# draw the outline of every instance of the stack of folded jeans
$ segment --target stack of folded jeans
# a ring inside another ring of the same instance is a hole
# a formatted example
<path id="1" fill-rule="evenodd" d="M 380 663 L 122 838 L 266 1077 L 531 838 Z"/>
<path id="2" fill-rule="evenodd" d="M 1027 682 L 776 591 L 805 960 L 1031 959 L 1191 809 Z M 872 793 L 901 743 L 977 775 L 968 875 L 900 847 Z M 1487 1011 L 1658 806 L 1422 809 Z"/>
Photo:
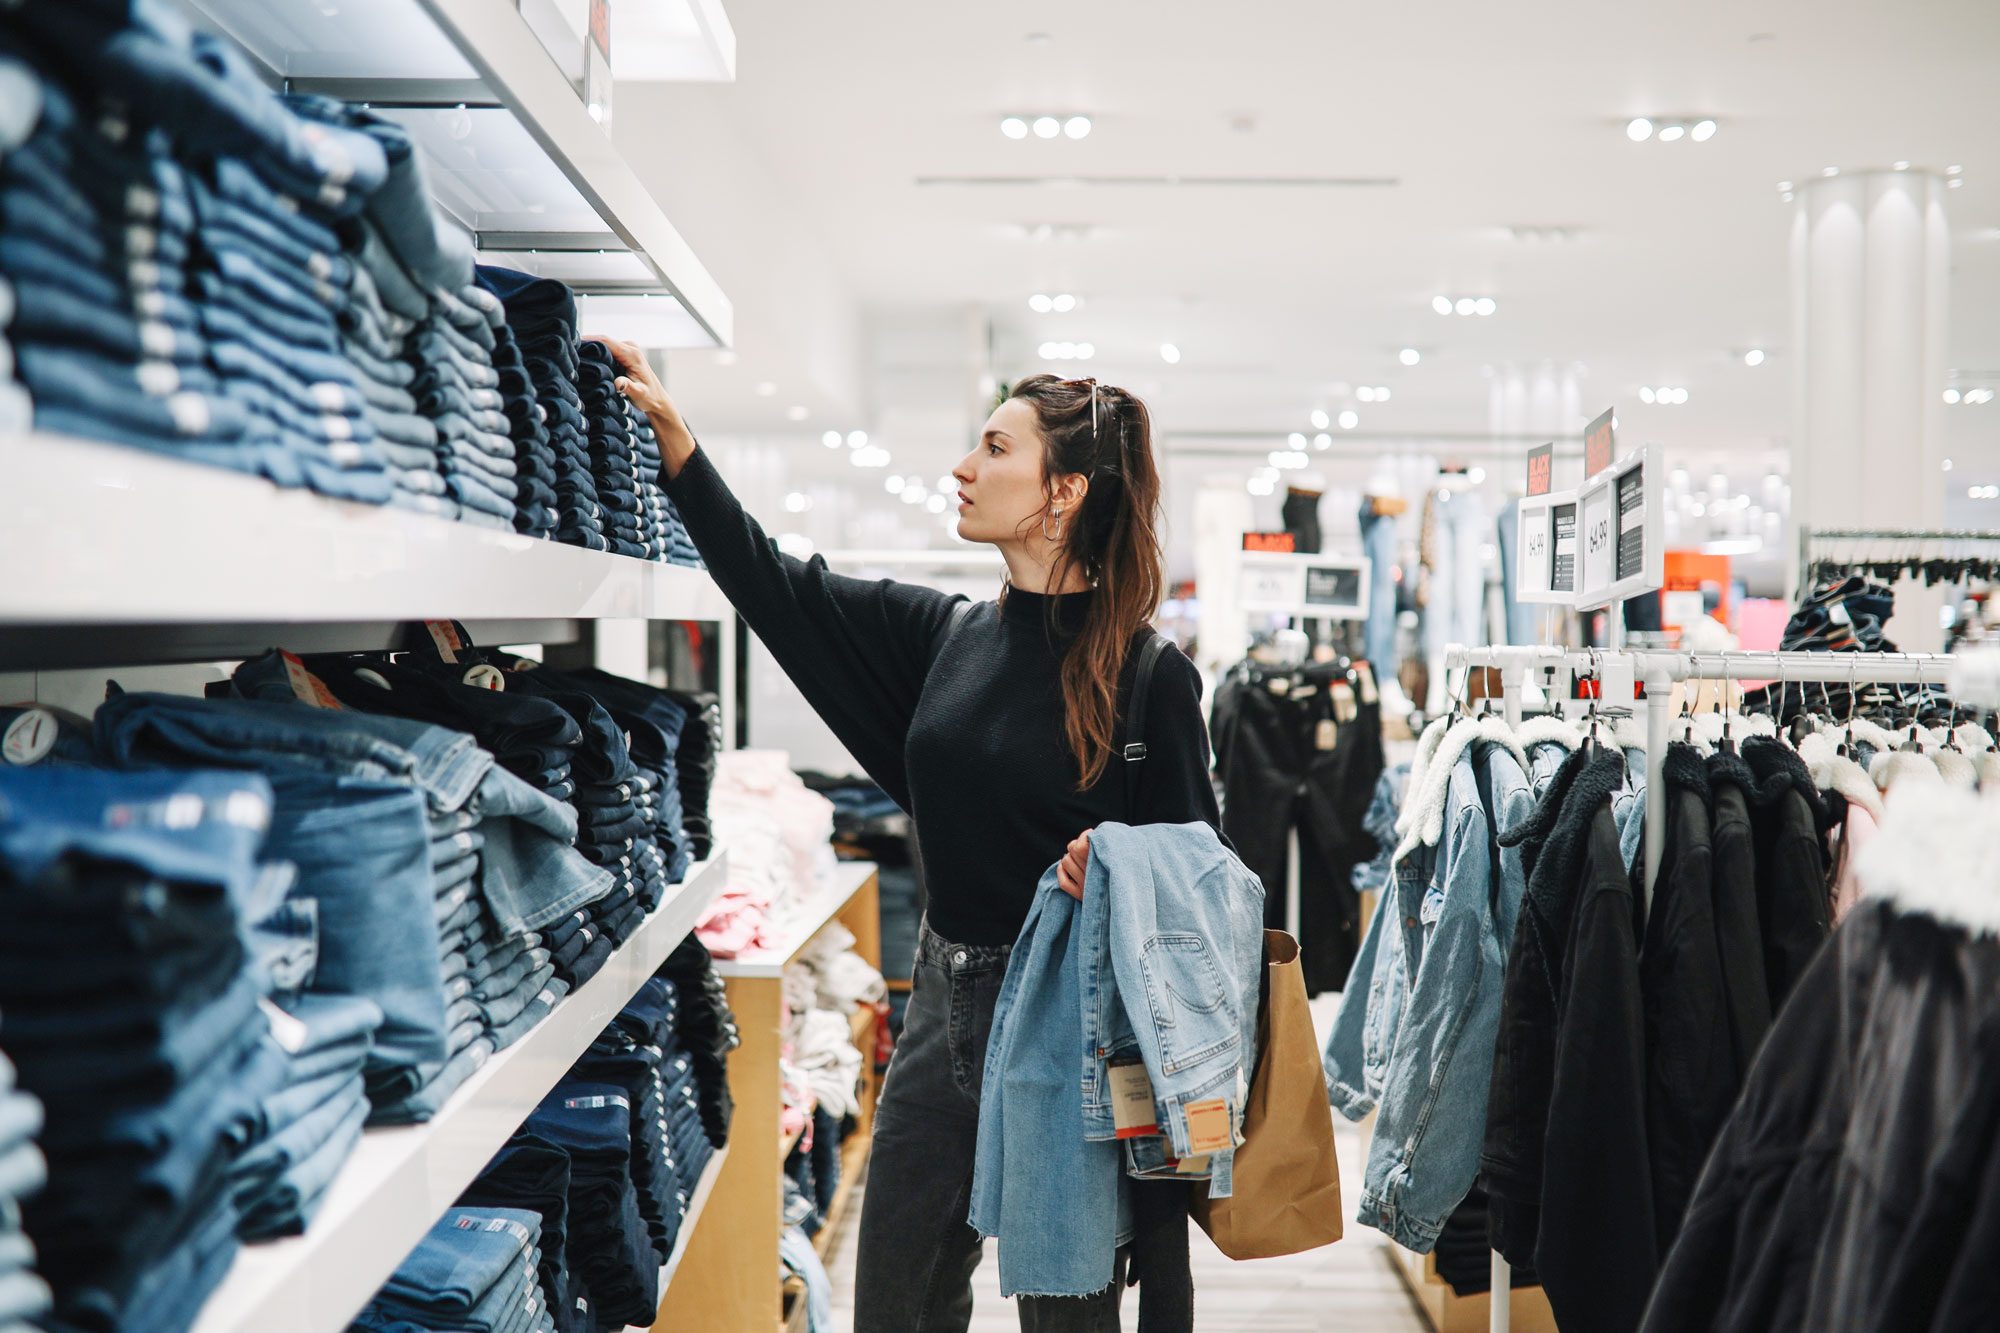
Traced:
<path id="1" fill-rule="evenodd" d="M 467 930 L 465 950 L 471 998 L 496 1049 L 507 1049 L 542 1021 L 569 992 L 568 983 L 557 977 L 539 933 L 504 937 L 483 913 Z"/>
<path id="2" fill-rule="evenodd" d="M 396 1333 L 436 1330 L 440 1333 L 554 1333 L 555 1327 L 540 1285 L 542 1216 L 522 1209 L 456 1206 L 443 1215 L 354 1322 L 352 1329 Z"/>
<path id="3" fill-rule="evenodd" d="M 676 751 L 676 777 L 681 798 L 683 822 L 694 860 L 707 860 L 712 853 L 713 841 L 708 804 L 715 780 L 716 757 L 724 748 L 719 697 L 710 693 L 691 693 L 669 690 L 664 693 L 688 714 Z"/>
<path id="4" fill-rule="evenodd" d="M 362 219 L 360 242 L 349 271 L 350 288 L 341 315 L 344 353 L 355 366 L 369 417 L 394 483 L 390 504 L 441 518 L 458 518 L 459 506 L 451 499 L 438 459 L 440 437 L 437 424 L 421 413 L 413 388 L 418 368 L 410 358 L 410 344 L 417 326 L 427 312 L 427 302 L 389 248 L 373 220 Z"/>
<path id="5" fill-rule="evenodd" d="M 493 363 L 498 376 L 497 388 L 510 423 L 515 452 L 518 491 L 515 530 L 528 535 L 554 539 L 557 519 L 557 461 L 546 424 L 546 414 L 538 400 L 512 327 L 505 322 L 505 307 L 483 284 L 476 289 L 493 302 L 488 308 L 495 339 Z"/>
<path id="6" fill-rule="evenodd" d="M 45 1120 L 41 1102 L 16 1087 L 14 1067 L 4 1054 L 0 1052 L 0 1329 L 30 1329 L 51 1308 L 52 1296 L 47 1284 L 34 1272 L 35 1246 L 22 1228 L 21 1201 L 38 1192 L 47 1181 L 47 1165 L 34 1140 Z M 5 1047 L 4 1017 L 0 1017 L 0 1049 Z"/>
<path id="7" fill-rule="evenodd" d="M 230 1186 L 232 1164 L 258 1132 L 260 1107 L 285 1081 L 286 1058 L 263 1015 L 264 981 L 244 945 L 239 906 L 250 893 L 273 807 L 271 786 L 254 774 L 158 771 L 127 774 L 40 765 L 0 769 L 0 892 L 11 925 L 0 939 L 0 1006 L 6 1014 L 5 1044 L 21 1083 L 49 1112 L 40 1142 L 49 1164 L 49 1185 L 21 1210 L 63 1327 L 178 1331 L 188 1327 L 234 1257 L 239 1218 Z"/>
<path id="8" fill-rule="evenodd" d="M 683 1186 L 679 1157 L 670 1138 L 669 1104 L 661 1067 L 671 1045 L 676 1020 L 677 994 L 672 982 L 656 976 L 647 982 L 572 1068 L 571 1077 L 584 1082 L 611 1084 L 619 1088 L 631 1105 L 631 1173 L 644 1221 L 659 1261 L 664 1263 L 673 1250 L 693 1185 Z M 696 1126 L 700 1149 L 710 1146 Z"/>
<path id="9" fill-rule="evenodd" d="M 642 497 L 653 526 L 654 545 L 652 559 L 702 569 L 703 562 L 672 499 L 658 482 L 663 470 L 663 453 L 656 434 L 647 418 L 628 404 L 639 463 Z"/>
<path id="10" fill-rule="evenodd" d="M 651 815 L 654 842 L 665 864 L 665 883 L 681 883 L 695 855 L 687 828 L 679 774 L 679 753 L 688 722 L 688 708 L 661 689 L 592 668 L 566 674 L 564 678 L 602 703 L 627 734 L 631 759 L 645 788 L 638 797 L 640 806 Z"/>
<path id="11" fill-rule="evenodd" d="M 525 1130 L 566 1150 L 571 1162 L 569 1261 L 572 1274 L 588 1288 L 601 1326 L 650 1325 L 657 1316 L 660 1258 L 642 1215 L 632 1170 L 634 1108 L 627 1093 L 617 1085 L 570 1079 L 559 1082 L 525 1123 Z"/>
<path id="12" fill-rule="evenodd" d="M 19 61 L 0 54 L 0 161 L 15 152 L 28 140 L 41 116 L 41 85 L 33 70 Z M 13 381 L 15 362 L 11 343 L 0 333 L 0 430 L 13 432 L 29 430 L 32 422 L 32 403 L 24 389 Z M 14 288 L 0 280 L 0 331 L 12 323 L 16 304 Z M 10 214 L 11 190 L 0 194 L 0 229 Z"/>
<path id="13" fill-rule="evenodd" d="M 435 421 L 439 430 L 438 460 L 452 498 L 460 505 L 462 521 L 513 532 L 518 498 L 514 442 L 492 359 L 493 333 L 481 311 L 461 297 L 469 284 L 454 290 L 434 288 L 430 318 L 419 327 L 411 348 L 420 368 L 413 386 L 421 411 Z"/>
<path id="14" fill-rule="evenodd" d="M 335 1176 L 359 1141 L 369 1110 L 362 1070 L 383 1014 L 373 1002 L 356 997 L 302 993 L 283 999 L 272 1030 L 287 1056 L 285 1085 L 259 1106 L 259 1141 L 231 1167 L 231 1187 L 241 1218 L 239 1234 L 247 1241 L 302 1233 Z"/>
<path id="15" fill-rule="evenodd" d="M 587 426 L 577 386 L 576 297 L 564 283 L 504 268 L 480 266 L 477 281 L 502 300 L 529 379 L 543 414 L 556 474 L 556 540 L 600 551 L 611 550 L 603 526 L 603 512 L 592 468 Z"/>
<path id="16" fill-rule="evenodd" d="M 724 985 L 705 946 L 692 933 L 679 944 L 656 974 L 673 983 L 677 999 L 674 1047 L 689 1060 L 700 1123 L 712 1148 L 719 1149 L 726 1145 L 733 1106 L 727 1078 L 727 1057 L 740 1043 L 740 1036 Z"/>
<path id="17" fill-rule="evenodd" d="M 602 508 L 601 524 L 611 551 L 641 559 L 653 558 L 651 522 L 640 492 L 640 469 L 629 404 L 613 383 L 619 373 L 606 345 L 592 341 L 577 345 L 577 374 L 593 475 Z"/>
<path id="18" fill-rule="evenodd" d="M 587 1289 L 571 1274 L 567 1258 L 571 1172 L 568 1154 L 557 1145 L 528 1133 L 516 1133 L 457 1200 L 461 1207 L 517 1209 L 540 1217 L 539 1268 L 542 1295 L 557 1333 L 596 1333 Z"/>

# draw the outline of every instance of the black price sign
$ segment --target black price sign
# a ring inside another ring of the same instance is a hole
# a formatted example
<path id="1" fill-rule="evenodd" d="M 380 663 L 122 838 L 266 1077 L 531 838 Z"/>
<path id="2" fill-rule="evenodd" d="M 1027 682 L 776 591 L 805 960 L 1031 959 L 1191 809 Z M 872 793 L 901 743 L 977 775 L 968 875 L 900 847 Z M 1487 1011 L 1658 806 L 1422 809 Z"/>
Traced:
<path id="1" fill-rule="evenodd" d="M 1617 540 L 1616 580 L 1639 577 L 1644 571 L 1646 549 L 1645 538 L 1646 501 L 1644 467 L 1639 464 L 1620 474 L 1617 484 L 1618 535 Z"/>
<path id="2" fill-rule="evenodd" d="M 1305 601 L 1309 607 L 1357 607 L 1361 600 L 1361 571 L 1351 566 L 1309 567 L 1306 572 Z"/>
<path id="3" fill-rule="evenodd" d="M 1552 510 L 1553 541 L 1551 559 L 1550 590 L 1555 593 L 1574 594 L 1577 586 L 1577 503 L 1569 502 L 1555 505 Z"/>

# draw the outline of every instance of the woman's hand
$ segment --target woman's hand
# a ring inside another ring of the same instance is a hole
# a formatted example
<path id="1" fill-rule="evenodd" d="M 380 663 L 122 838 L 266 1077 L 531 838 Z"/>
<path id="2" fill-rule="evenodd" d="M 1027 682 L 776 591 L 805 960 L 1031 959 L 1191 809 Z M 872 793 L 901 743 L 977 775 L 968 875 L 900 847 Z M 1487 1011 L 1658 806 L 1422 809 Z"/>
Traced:
<path id="1" fill-rule="evenodd" d="M 646 416 L 661 444 L 668 477 L 677 476 L 681 467 L 694 452 L 695 442 L 683 419 L 641 350 L 636 345 L 601 335 L 589 335 L 587 340 L 601 342 L 610 352 L 621 373 L 615 380 L 615 387 Z"/>
<path id="2" fill-rule="evenodd" d="M 1088 865 L 1090 832 L 1086 830 L 1068 845 L 1065 856 L 1059 867 L 1059 882 L 1062 889 L 1080 903 L 1083 899 Z"/>

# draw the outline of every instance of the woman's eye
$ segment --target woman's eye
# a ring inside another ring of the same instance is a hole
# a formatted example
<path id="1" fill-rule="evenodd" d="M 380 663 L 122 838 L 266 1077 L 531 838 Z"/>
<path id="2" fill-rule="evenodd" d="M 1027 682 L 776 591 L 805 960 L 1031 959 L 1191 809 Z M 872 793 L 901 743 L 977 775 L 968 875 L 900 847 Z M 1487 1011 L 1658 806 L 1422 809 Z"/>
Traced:
<path id="1" fill-rule="evenodd" d="M 991 443 L 987 446 L 990 456 L 997 457 L 1001 455 L 1002 451 L 1001 447 L 996 443 Z"/>

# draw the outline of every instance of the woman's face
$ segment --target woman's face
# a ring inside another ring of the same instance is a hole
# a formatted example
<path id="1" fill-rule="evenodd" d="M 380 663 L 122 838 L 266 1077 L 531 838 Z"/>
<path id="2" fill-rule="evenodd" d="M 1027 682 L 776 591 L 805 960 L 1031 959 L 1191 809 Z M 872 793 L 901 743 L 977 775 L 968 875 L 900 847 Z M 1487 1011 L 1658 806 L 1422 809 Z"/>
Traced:
<path id="1" fill-rule="evenodd" d="M 1024 400 L 1010 399 L 996 408 L 987 421 L 979 443 L 951 472 L 960 489 L 957 498 L 961 538 L 972 542 L 1004 543 L 1040 535 L 1047 500 L 1043 477 L 1044 442 L 1034 409 Z"/>

